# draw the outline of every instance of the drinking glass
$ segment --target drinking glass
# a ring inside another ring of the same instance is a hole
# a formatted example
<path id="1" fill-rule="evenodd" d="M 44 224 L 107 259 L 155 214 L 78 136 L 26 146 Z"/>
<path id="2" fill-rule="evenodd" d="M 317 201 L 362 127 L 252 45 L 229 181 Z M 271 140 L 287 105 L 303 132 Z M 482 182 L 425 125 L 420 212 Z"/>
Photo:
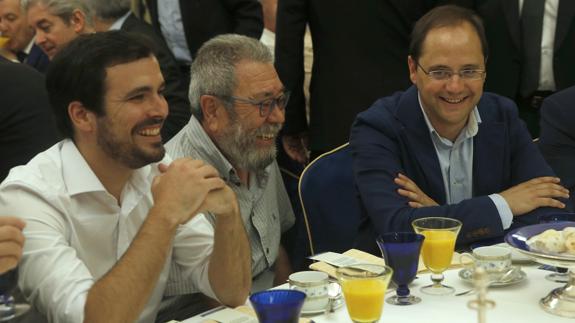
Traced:
<path id="1" fill-rule="evenodd" d="M 383 307 L 384 296 L 394 270 L 387 266 L 368 264 L 360 264 L 349 266 L 341 267 L 337 269 L 337 276 L 342 289 L 349 316 L 353 322 L 364 323 L 377 322 L 380 318 Z"/>
<path id="2" fill-rule="evenodd" d="M 387 265 L 393 269 L 392 281 L 397 285 L 396 294 L 386 299 L 387 303 L 395 305 L 410 305 L 419 303 L 422 299 L 411 294 L 407 284 L 412 282 L 417 273 L 420 253 L 425 236 L 411 232 L 394 232 L 380 235 L 376 241 L 382 253 Z"/>
<path id="3" fill-rule="evenodd" d="M 444 278 L 443 273 L 451 264 L 457 236 L 463 223 L 455 219 L 439 217 L 429 217 L 413 220 L 412 225 L 416 233 L 422 234 L 425 238 L 422 248 L 422 255 L 425 266 L 431 271 L 431 279 L 433 283 L 420 289 L 422 293 L 433 295 L 447 295 L 455 292 L 455 288 L 441 284 Z"/>
<path id="4" fill-rule="evenodd" d="M 0 33 L 0 48 L 3 48 L 6 43 L 10 40 L 9 38 L 4 36 Z"/>
<path id="5" fill-rule="evenodd" d="M 307 294 L 300 291 L 283 289 L 276 289 L 274 290 L 268 290 L 255 293 L 250 296 L 250 301 L 255 311 L 260 323 L 298 323 L 302 307 Z"/>
<path id="6" fill-rule="evenodd" d="M 10 320 L 15 317 L 16 312 L 15 309 L 14 300 L 11 294 L 12 290 L 16 287 L 18 278 L 18 268 L 15 268 L 1 275 L 0 276 L 0 322 L 6 321 Z"/>
<path id="7" fill-rule="evenodd" d="M 545 223 L 566 221 L 575 222 L 575 213 L 551 213 L 547 214 L 539 216 L 539 223 Z M 550 281 L 560 283 L 569 283 L 569 278 L 568 269 L 560 267 L 555 267 L 556 272 L 546 275 L 545 278 Z"/>

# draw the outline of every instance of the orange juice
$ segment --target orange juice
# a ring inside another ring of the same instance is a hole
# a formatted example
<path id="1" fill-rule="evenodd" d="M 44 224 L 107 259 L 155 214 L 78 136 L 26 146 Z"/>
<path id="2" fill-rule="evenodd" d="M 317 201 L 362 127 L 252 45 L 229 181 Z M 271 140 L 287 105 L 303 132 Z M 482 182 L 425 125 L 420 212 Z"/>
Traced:
<path id="1" fill-rule="evenodd" d="M 430 231 L 426 230 L 421 232 L 425 237 L 422 248 L 422 255 L 424 263 L 428 269 L 434 273 L 441 273 L 450 266 L 456 241 L 457 234 L 450 231 Z"/>
<path id="2" fill-rule="evenodd" d="M 4 36 L 0 35 L 0 48 L 3 48 L 4 46 L 10 39 Z"/>
<path id="3" fill-rule="evenodd" d="M 380 319 L 383 306 L 384 295 L 388 285 L 389 279 L 381 279 L 375 278 L 371 279 L 343 280 L 341 282 L 347 308 L 349 315 L 354 322 L 374 322 Z"/>

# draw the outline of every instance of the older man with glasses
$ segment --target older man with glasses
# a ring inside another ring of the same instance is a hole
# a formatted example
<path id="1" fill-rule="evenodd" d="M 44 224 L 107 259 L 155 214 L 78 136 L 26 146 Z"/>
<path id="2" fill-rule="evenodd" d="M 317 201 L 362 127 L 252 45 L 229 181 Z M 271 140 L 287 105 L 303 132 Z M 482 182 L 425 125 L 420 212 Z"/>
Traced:
<path id="1" fill-rule="evenodd" d="M 281 235 L 294 224 L 294 215 L 276 161 L 276 139 L 284 121 L 284 110 L 290 95 L 279 79 L 273 64 L 273 58 L 268 48 L 257 40 L 244 36 L 227 34 L 219 36 L 205 43 L 200 49 L 192 64 L 189 97 L 192 108 L 192 116 L 189 122 L 166 146 L 168 153 L 175 158 L 187 156 L 202 160 L 216 168 L 221 176 L 230 186 L 237 196 L 243 221 L 251 243 L 252 285 L 253 291 L 269 288 L 276 283 L 284 283 L 291 270 L 287 256 L 280 244 Z"/>
<path id="2" fill-rule="evenodd" d="M 524 124 L 518 117 L 517 108 L 511 100 L 489 93 L 482 93 L 486 74 L 487 46 L 481 20 L 472 11 L 454 6 L 443 6 L 432 10 L 418 21 L 413 30 L 408 60 L 410 79 L 414 85 L 404 92 L 378 100 L 370 109 L 358 115 L 351 132 L 350 143 L 354 160 L 354 174 L 362 205 L 363 216 L 357 245 L 364 249 L 375 252 L 374 235 L 391 231 L 410 231 L 412 220 L 434 216 L 454 218 L 464 222 L 458 243 L 467 243 L 490 238 L 501 238 L 507 230 L 513 227 L 536 222 L 539 214 L 564 210 L 569 193 L 563 186 L 537 150 Z"/>

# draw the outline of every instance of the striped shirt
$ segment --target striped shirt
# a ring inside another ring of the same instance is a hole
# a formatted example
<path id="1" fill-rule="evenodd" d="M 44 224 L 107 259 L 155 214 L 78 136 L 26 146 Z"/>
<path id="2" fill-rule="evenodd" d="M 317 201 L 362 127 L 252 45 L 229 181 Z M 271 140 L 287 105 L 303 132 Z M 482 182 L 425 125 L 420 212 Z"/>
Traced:
<path id="1" fill-rule="evenodd" d="M 202 160 L 216 168 L 220 175 L 236 193 L 242 218 L 251 246 L 252 268 L 252 277 L 254 277 L 253 289 L 264 289 L 272 287 L 273 277 L 269 280 L 270 275 L 262 274 L 267 270 L 273 271 L 272 267 L 277 257 L 280 243 L 281 234 L 291 227 L 296 220 L 276 161 L 257 174 L 250 173 L 251 180 L 249 186 L 241 183 L 234 168 L 218 149 L 206 133 L 197 119 L 192 116 L 188 124 L 165 145 L 167 152 L 173 159 L 184 157 L 189 157 Z M 257 282 L 259 278 L 265 279 L 267 275 L 269 282 L 262 285 Z M 211 221 L 216 220 L 211 216 Z"/>

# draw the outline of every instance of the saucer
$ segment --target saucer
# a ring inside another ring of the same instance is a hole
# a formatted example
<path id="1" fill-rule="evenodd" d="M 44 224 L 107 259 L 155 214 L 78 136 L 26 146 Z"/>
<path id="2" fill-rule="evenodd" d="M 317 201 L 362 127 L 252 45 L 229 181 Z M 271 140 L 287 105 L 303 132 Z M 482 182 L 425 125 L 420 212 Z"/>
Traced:
<path id="1" fill-rule="evenodd" d="M 516 274 L 514 278 L 508 281 L 504 282 L 494 282 L 489 284 L 490 287 L 501 287 L 516 284 L 524 280 L 525 280 L 526 276 L 527 276 L 525 272 L 521 270 L 520 269 L 518 274 Z M 471 283 L 473 283 L 473 271 L 467 268 L 463 268 L 465 269 L 460 270 L 458 274 L 459 278 L 466 282 Z"/>
<path id="2" fill-rule="evenodd" d="M 325 313 L 325 309 L 318 309 L 316 310 L 309 310 L 305 311 L 303 310 L 301 311 L 301 315 L 308 316 L 312 315 L 316 315 Z M 342 307 L 344 303 L 344 301 L 343 297 L 340 297 L 334 300 L 333 309 L 336 310 Z"/>

